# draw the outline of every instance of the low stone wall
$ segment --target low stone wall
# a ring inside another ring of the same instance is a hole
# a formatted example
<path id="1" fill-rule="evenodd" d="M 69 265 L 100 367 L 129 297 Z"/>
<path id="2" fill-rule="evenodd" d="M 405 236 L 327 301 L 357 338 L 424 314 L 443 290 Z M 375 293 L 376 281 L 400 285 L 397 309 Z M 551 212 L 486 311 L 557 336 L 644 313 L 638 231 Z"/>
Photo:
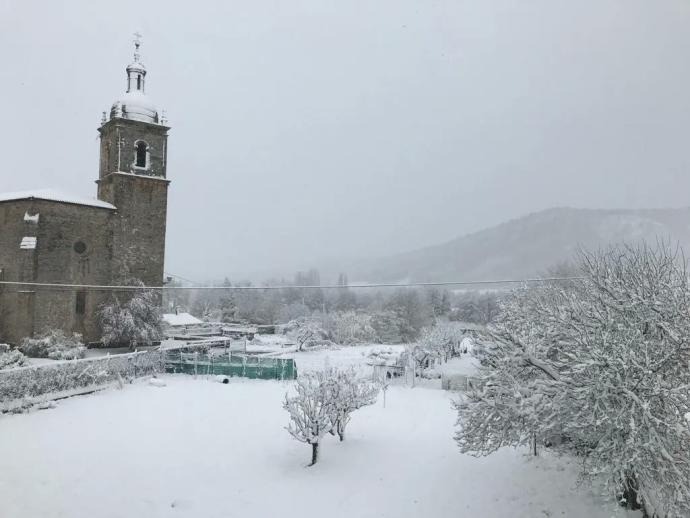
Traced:
<path id="1" fill-rule="evenodd" d="M 48 364 L 16 368 L 0 371 L 0 411 L 9 411 L 46 401 L 93 391 L 115 383 L 164 372 L 164 361 L 162 351 L 156 350 L 94 358 L 54 362 Z"/>

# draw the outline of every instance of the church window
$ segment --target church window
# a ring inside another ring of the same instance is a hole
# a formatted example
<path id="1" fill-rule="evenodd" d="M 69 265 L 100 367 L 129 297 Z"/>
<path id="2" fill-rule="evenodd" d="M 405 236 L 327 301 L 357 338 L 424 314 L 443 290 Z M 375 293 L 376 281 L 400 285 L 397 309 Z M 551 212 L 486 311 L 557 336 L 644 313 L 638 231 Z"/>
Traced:
<path id="1" fill-rule="evenodd" d="M 137 77 L 137 90 L 141 90 L 141 77 L 139 74 Z"/>
<path id="2" fill-rule="evenodd" d="M 141 168 L 146 168 L 148 164 L 148 146 L 146 142 L 142 141 L 138 141 L 135 145 L 135 166 Z"/>
<path id="3" fill-rule="evenodd" d="M 75 308 L 76 314 L 81 315 L 85 314 L 86 306 L 86 291 L 78 291 L 76 295 L 76 304 Z"/>
<path id="4" fill-rule="evenodd" d="M 75 252 L 79 254 L 83 254 L 86 250 L 86 244 L 82 241 L 78 241 L 74 243 L 73 248 Z"/>

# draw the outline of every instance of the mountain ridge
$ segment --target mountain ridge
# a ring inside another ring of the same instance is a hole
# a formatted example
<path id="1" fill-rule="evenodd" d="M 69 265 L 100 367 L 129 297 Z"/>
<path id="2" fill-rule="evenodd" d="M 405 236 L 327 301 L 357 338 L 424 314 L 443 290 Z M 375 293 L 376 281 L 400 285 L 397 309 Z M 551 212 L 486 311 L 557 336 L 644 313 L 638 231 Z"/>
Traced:
<path id="1" fill-rule="evenodd" d="M 542 273 L 552 266 L 573 259 L 578 248 L 594 249 L 616 243 L 655 242 L 659 239 L 668 240 L 690 250 L 690 207 L 667 209 L 582 209 L 570 207 L 554 207 L 522 216 L 439 244 L 376 259 L 361 260 L 347 266 L 350 279 L 371 282 L 411 281 L 416 282 L 471 281 L 530 277 Z"/>

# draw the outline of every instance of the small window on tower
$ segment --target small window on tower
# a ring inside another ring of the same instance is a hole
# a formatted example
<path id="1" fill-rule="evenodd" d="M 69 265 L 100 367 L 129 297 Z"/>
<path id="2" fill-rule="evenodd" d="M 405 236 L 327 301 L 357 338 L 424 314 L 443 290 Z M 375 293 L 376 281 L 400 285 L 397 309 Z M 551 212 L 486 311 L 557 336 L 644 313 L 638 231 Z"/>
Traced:
<path id="1" fill-rule="evenodd" d="M 145 141 L 140 141 L 136 143 L 136 155 L 135 166 L 141 168 L 147 168 L 147 160 L 148 146 Z"/>
<path id="2" fill-rule="evenodd" d="M 139 74 L 137 77 L 137 90 L 141 90 L 141 77 Z"/>
<path id="3" fill-rule="evenodd" d="M 86 304 L 86 291 L 80 291 L 76 293 L 76 306 L 75 308 L 76 314 L 81 315 L 85 314 Z"/>

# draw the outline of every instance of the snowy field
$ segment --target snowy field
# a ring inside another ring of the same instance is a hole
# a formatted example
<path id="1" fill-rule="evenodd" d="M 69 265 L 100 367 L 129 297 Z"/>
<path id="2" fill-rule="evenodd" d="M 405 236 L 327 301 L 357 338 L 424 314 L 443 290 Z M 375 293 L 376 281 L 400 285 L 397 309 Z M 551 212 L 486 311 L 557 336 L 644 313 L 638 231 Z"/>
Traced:
<path id="1" fill-rule="evenodd" d="M 158 387 L 142 382 L 60 402 L 58 408 L 0 417 L 0 516 L 9 517 L 121 518 L 126 517 L 297 517 L 301 518 L 434 517 L 575 517 L 602 518 L 630 516 L 611 502 L 606 503 L 586 487 L 576 487 L 575 466 L 546 455 L 536 459 L 509 449 L 479 460 L 459 453 L 451 437 L 456 416 L 450 407 L 450 394 L 437 389 L 393 387 L 388 391 L 386 409 L 379 403 L 356 412 L 348 430 L 348 439 L 342 444 L 329 435 L 323 444 L 319 464 L 308 468 L 310 448 L 292 439 L 284 429 L 288 416 L 280 406 L 289 382 L 234 380 L 228 385 L 181 375 L 163 377 L 168 386 Z"/>
<path id="2" fill-rule="evenodd" d="M 359 345 L 329 349 L 323 349 L 282 354 L 277 357 L 293 358 L 297 366 L 298 372 L 320 370 L 328 366 L 336 366 L 340 368 L 354 367 L 357 369 L 370 370 L 365 367 L 368 356 L 374 351 L 391 351 L 400 354 L 404 351 L 404 345 Z"/>

